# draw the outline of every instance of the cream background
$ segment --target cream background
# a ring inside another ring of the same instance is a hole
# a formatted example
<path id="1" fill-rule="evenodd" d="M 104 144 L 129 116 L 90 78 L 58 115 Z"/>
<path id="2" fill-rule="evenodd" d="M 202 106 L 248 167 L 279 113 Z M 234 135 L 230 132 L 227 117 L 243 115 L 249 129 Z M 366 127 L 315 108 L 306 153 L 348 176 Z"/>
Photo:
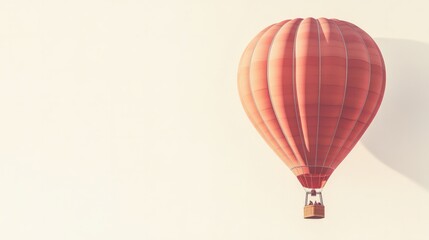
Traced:
<path id="1" fill-rule="evenodd" d="M 144 1 L 10 1 L 0 0 L 0 239 L 77 239 L 209 240 L 304 239 L 429 239 L 429 189 L 427 147 L 428 125 L 427 105 L 429 36 L 426 1 L 283 1 L 194 1 L 190 0 Z M 327 212 L 324 220 L 303 220 L 302 215 L 304 193 L 296 179 L 265 144 L 251 125 L 241 107 L 236 88 L 236 70 L 240 55 L 251 38 L 267 25 L 289 18 L 310 16 L 339 18 L 355 23 L 376 39 L 385 55 L 388 72 L 386 96 L 379 115 L 363 140 L 336 171 L 325 188 L 324 197 Z"/>

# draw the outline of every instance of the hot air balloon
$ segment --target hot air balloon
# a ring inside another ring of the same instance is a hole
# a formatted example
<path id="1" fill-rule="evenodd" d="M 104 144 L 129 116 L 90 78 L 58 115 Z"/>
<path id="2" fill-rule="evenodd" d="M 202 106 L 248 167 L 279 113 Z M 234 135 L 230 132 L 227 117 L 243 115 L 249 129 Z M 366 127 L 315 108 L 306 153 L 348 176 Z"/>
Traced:
<path id="1" fill-rule="evenodd" d="M 295 175 L 306 192 L 304 218 L 324 218 L 325 212 L 322 196 L 322 190 L 332 173 L 353 148 L 369 126 L 380 106 L 384 94 L 386 77 L 383 57 L 374 40 L 363 30 L 351 23 L 336 19 L 297 18 L 276 23 L 262 30 L 248 45 L 241 58 L 238 71 L 238 88 L 241 101 L 246 113 L 256 129 L 266 142 Z"/>

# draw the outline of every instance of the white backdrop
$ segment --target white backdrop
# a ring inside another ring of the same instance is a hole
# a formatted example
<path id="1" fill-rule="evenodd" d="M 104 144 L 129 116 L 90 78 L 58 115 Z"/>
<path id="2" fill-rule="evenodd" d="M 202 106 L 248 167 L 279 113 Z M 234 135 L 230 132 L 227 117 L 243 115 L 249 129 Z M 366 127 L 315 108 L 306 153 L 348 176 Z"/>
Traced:
<path id="1" fill-rule="evenodd" d="M 36 1 L 1 0 L 0 8 L 0 239 L 82 240 L 87 239 L 200 240 L 321 239 L 429 239 L 429 162 L 427 157 L 429 65 L 429 32 L 426 1 L 342 1 L 338 0 L 322 1 L 199 1 L 195 0 L 139 1 L 116 0 Z M 322 220 L 304 220 L 302 216 L 304 192 L 296 179 L 257 134 L 246 117 L 239 101 L 236 85 L 237 65 L 242 52 L 250 39 L 269 24 L 290 18 L 310 16 L 336 18 L 355 23 L 376 39 L 385 57 L 387 68 L 387 86 L 385 100 L 375 121 L 365 136 L 330 179 L 324 191 L 326 218 Z"/>

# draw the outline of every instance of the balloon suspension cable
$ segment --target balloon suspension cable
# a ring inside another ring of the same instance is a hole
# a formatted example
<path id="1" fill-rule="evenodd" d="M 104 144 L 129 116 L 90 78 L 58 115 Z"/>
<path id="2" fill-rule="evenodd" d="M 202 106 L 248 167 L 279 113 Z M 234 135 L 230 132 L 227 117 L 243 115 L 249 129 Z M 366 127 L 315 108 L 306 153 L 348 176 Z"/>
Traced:
<path id="1" fill-rule="evenodd" d="M 306 207 L 308 205 L 323 205 L 323 199 L 321 190 L 317 191 L 316 189 L 312 189 L 311 191 L 306 191 L 305 203 Z"/>

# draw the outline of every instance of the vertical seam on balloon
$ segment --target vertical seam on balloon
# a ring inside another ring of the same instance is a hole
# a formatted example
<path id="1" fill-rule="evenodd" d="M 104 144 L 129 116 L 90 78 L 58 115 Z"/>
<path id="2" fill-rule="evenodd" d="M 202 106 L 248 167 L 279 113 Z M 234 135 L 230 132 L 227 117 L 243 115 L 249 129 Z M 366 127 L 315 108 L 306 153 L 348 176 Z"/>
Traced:
<path id="1" fill-rule="evenodd" d="M 337 162 L 337 159 L 336 159 L 345 146 L 346 142 L 355 128 L 359 120 L 367 101 L 369 96 L 369 91 L 371 86 L 372 74 L 372 67 L 371 58 L 368 47 L 363 39 L 363 38 L 359 32 L 355 31 L 357 34 L 361 39 L 366 49 L 369 61 L 369 69 L 370 67 L 369 74 L 370 74 L 369 79 L 368 89 L 364 104 L 363 103 L 362 108 L 359 114 L 353 127 L 350 131 L 348 135 L 345 139 L 343 146 L 338 150 L 330 165 L 331 168 L 333 164 Z M 352 28 L 350 29 L 354 29 L 347 25 L 346 26 Z"/>
<path id="2" fill-rule="evenodd" d="M 277 121 L 277 123 L 279 127 L 286 142 L 290 149 L 293 154 L 294 159 L 295 157 L 295 162 L 297 159 L 296 154 L 294 150 L 290 147 L 290 144 L 279 121 L 278 120 L 278 116 L 273 104 L 272 103 L 271 98 L 270 83 L 269 85 L 270 80 L 269 73 L 269 64 L 272 46 L 278 34 L 287 24 L 288 23 L 295 23 L 291 21 L 287 21 L 282 25 L 275 34 L 270 44 L 268 52 L 267 61 L 267 79 L 268 93 L 270 97 L 270 101 L 272 109 Z"/>
<path id="3" fill-rule="evenodd" d="M 318 86 L 319 84 L 318 97 L 318 111 L 317 115 L 318 119 L 316 133 L 316 147 L 315 160 L 315 164 L 313 165 L 317 166 L 318 158 L 318 145 L 319 135 L 320 115 L 320 106 L 321 86 L 321 70 L 322 72 L 321 66 L 321 62 L 322 58 L 321 57 L 321 50 L 320 31 L 320 23 L 318 19 L 316 19 L 316 21 L 318 29 L 318 47 L 319 63 Z M 316 183 L 320 182 L 320 175 L 319 173 L 318 182 L 315 183 L 318 184 Z"/>
<path id="4" fill-rule="evenodd" d="M 287 157 L 287 156 L 283 149 L 278 142 L 276 138 L 275 138 L 270 130 L 266 124 L 266 123 L 259 112 L 259 109 L 257 104 L 256 103 L 253 93 L 252 85 L 252 81 L 251 80 L 252 76 L 250 73 L 253 60 L 253 55 L 260 41 L 264 36 L 271 28 L 275 26 L 276 25 L 272 25 L 271 27 L 267 29 L 268 30 L 264 32 L 255 44 L 255 46 L 253 50 L 252 49 L 252 54 L 250 58 L 249 69 L 249 80 L 250 94 L 253 102 L 255 106 L 258 111 L 258 114 L 262 121 L 262 123 L 265 127 L 267 129 L 267 133 L 271 136 L 274 141 L 273 142 L 279 147 L 281 154 Z"/>
<path id="5" fill-rule="evenodd" d="M 383 81 L 382 91 L 378 94 L 380 95 L 375 108 L 374 109 L 374 110 L 378 108 L 380 105 L 383 98 L 384 92 L 385 81 Z M 356 138 L 364 132 L 365 132 L 369 125 L 367 125 L 361 130 L 359 134 L 357 134 L 353 142 L 357 139 Z M 377 111 L 373 111 L 369 119 L 369 121 L 373 121 L 372 120 L 375 116 L 377 113 Z M 382 62 L 382 66 L 384 70 L 384 60 L 381 55 L 381 51 L 377 50 L 380 54 L 380 58 Z M 355 30 L 356 28 L 358 32 L 362 32 L 364 30 L 359 29 L 358 27 L 354 26 Z M 352 145 L 351 149 L 355 146 L 357 142 L 353 145 Z M 385 72 L 383 75 L 383 79 L 385 79 Z M 366 46 L 366 42 L 364 40 L 364 42 Z M 361 36 L 362 36 L 360 33 L 358 34 Z M 362 38 L 363 40 L 363 37 Z"/>
<path id="6" fill-rule="evenodd" d="M 296 64 L 296 58 L 295 60 L 296 54 L 296 45 L 298 33 L 299 28 L 303 20 L 300 20 L 300 21 L 295 31 L 295 35 L 294 39 L 293 48 L 292 55 L 293 53 L 293 58 L 292 65 L 293 63 L 292 70 L 292 75 L 293 93 L 294 105 L 296 120 L 297 120 L 298 132 L 299 132 L 302 145 L 302 150 L 304 154 L 306 162 L 307 167 L 308 166 L 308 162 L 305 145 L 304 145 L 302 130 L 298 116 L 297 107 L 298 109 L 297 102 L 296 83 L 296 76 L 295 72 Z M 304 175 L 303 177 L 306 179 Z"/>
<path id="7" fill-rule="evenodd" d="M 331 141 L 330 145 L 327 152 L 322 166 L 325 168 L 326 161 L 330 151 L 337 132 L 340 121 L 342 117 L 347 90 L 348 76 L 348 51 L 347 47 L 343 34 L 341 30 L 336 23 L 336 21 L 332 19 L 332 23 L 334 23 L 338 30 L 340 34 L 343 41 L 344 48 L 345 52 L 346 65 L 345 66 L 345 81 L 343 98 L 341 107 L 341 111 L 339 116 L 337 122 Z"/>

